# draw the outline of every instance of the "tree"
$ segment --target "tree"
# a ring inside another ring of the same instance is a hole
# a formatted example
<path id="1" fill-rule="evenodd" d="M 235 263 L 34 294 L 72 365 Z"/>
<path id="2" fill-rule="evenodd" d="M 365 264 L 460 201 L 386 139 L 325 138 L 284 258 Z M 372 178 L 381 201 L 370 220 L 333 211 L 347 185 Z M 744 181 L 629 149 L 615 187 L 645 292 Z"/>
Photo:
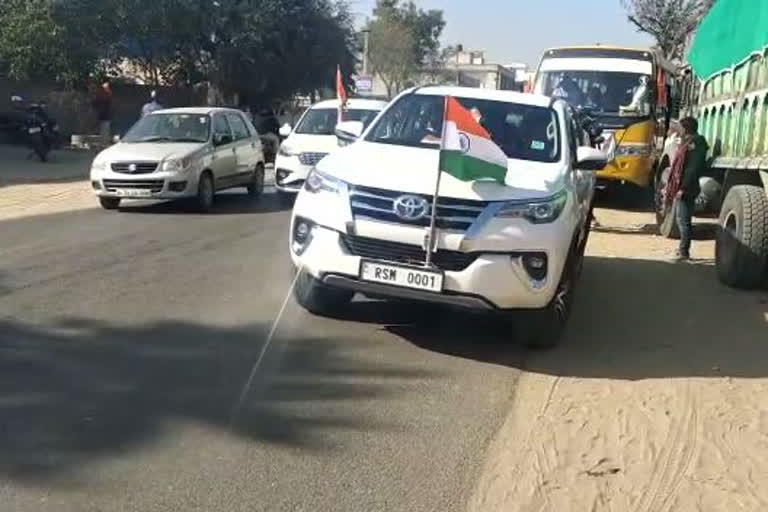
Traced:
<path id="1" fill-rule="evenodd" d="M 686 43 L 702 19 L 713 5 L 716 0 L 621 0 L 628 13 L 628 19 L 641 32 L 647 33 L 655 38 L 659 48 L 668 59 L 678 61 L 682 60 Z"/>
<path id="2" fill-rule="evenodd" d="M 370 39 L 369 58 L 374 72 L 380 76 L 386 87 L 390 97 L 404 88 L 408 82 L 415 79 L 420 72 L 439 59 L 440 36 L 445 25 L 443 18 L 442 11 L 436 10 L 425 11 L 417 8 L 412 1 L 401 5 L 400 0 L 378 0 L 374 13 L 374 19 L 369 21 Z"/>

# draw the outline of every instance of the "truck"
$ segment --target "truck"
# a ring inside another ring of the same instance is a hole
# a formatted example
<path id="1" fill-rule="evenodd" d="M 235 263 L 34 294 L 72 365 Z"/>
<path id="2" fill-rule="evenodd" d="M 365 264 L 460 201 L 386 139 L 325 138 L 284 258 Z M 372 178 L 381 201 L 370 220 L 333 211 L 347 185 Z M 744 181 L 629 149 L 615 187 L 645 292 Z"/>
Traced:
<path id="1" fill-rule="evenodd" d="M 696 214 L 718 217 L 715 251 L 715 263 L 719 280 L 733 288 L 751 289 L 763 286 L 768 279 L 768 0 L 718 0 L 696 30 L 688 56 L 689 72 L 684 74 L 680 110 L 694 116 L 699 122 L 699 131 L 708 141 L 710 149 L 708 170 L 700 177 L 702 192 L 696 202 Z M 655 198 L 656 218 L 661 235 L 672 237 L 678 235 L 674 220 L 674 205 L 664 200 L 664 189 L 670 173 L 670 168 L 680 137 L 668 137 L 659 167 Z"/>

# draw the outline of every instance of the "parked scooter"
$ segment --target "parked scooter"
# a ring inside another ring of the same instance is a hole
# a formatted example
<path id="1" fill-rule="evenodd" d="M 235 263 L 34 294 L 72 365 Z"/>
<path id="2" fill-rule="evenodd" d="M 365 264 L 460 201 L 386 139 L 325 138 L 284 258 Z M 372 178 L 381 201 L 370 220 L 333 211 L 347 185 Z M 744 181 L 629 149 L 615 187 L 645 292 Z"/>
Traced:
<path id="1" fill-rule="evenodd" d="M 11 97 L 12 109 L 6 112 L 0 112 L 0 132 L 4 133 L 11 143 L 28 145 L 43 163 L 48 160 L 48 155 L 53 148 L 59 146 L 58 125 L 47 113 L 43 105 L 39 104 L 25 105 L 22 98 L 18 96 Z"/>

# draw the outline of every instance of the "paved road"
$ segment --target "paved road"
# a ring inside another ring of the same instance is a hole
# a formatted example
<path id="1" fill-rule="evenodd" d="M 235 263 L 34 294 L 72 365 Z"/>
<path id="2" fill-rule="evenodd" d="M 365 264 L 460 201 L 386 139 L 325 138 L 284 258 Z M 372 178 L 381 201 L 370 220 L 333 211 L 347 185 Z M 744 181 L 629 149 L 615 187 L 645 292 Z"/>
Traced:
<path id="1" fill-rule="evenodd" d="M 122 214 L 89 210 L 0 222 L 0 502 L 4 511 L 140 511 L 169 510 L 442 511 L 463 510 L 477 478 L 488 445 L 512 402 L 521 355 L 518 349 L 497 341 L 498 332 L 478 335 L 468 318 L 435 315 L 421 308 L 356 302 L 346 320 L 315 319 L 288 301 L 269 345 L 266 341 L 292 281 L 285 247 L 287 216 L 269 193 L 256 207 L 240 195 L 224 195 L 212 215 L 196 215 L 169 204 L 135 207 Z"/>

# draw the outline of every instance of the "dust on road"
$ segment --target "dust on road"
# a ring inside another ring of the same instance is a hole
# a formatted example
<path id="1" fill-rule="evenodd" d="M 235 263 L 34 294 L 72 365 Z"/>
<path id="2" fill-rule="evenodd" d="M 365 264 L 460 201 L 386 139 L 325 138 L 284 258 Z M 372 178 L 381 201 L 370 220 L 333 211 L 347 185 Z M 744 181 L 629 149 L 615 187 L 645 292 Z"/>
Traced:
<path id="1" fill-rule="evenodd" d="M 558 350 L 530 354 L 507 420 L 489 449 L 489 459 L 468 508 L 473 511 L 628 511 L 632 512 L 737 511 L 768 510 L 768 444 L 768 294 L 731 291 L 718 283 L 713 265 L 713 225 L 699 222 L 692 264 L 670 263 L 676 243 L 653 235 L 653 214 L 597 210 L 599 225 L 590 238 L 587 260 L 567 338 Z"/>

